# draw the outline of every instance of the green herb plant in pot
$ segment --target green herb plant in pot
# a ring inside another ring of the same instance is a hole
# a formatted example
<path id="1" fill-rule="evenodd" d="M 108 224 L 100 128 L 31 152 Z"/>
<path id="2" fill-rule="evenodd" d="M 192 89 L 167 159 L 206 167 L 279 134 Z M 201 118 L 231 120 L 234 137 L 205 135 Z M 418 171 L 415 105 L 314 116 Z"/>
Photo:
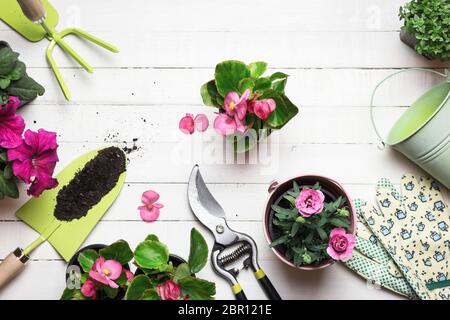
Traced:
<path id="1" fill-rule="evenodd" d="M 298 108 L 285 96 L 285 89 L 288 78 L 287 74 L 280 72 L 276 72 L 271 75 L 264 75 L 269 65 L 265 62 L 257 62 L 246 64 L 240 61 L 230 60 L 216 64 L 214 78 L 203 85 L 200 90 L 201 96 L 204 104 L 217 109 L 213 124 L 214 129 L 218 134 L 227 138 L 232 144 L 235 152 L 242 153 L 249 151 L 269 136 L 275 130 L 279 130 L 298 114 Z M 202 113 L 194 118 L 192 114 L 188 114 L 180 120 L 179 127 L 183 133 L 192 134 L 195 130 L 204 132 L 210 123 Z"/>
<path id="2" fill-rule="evenodd" d="M 66 288 L 63 293 L 61 299 L 64 300 L 120 300 L 124 297 L 127 287 L 134 276 L 130 269 L 129 263 L 133 258 L 133 253 L 126 241 L 119 240 L 108 246 L 104 245 L 92 245 L 81 249 L 73 256 L 68 265 L 66 273 Z"/>
<path id="3" fill-rule="evenodd" d="M 401 40 L 422 55 L 429 59 L 439 59 L 444 62 L 450 60 L 450 4 L 448 0 L 412 0 L 400 8 L 399 18 L 403 21 L 400 36 Z"/>
<path id="4" fill-rule="evenodd" d="M 134 262 L 138 268 L 133 279 L 128 287 L 125 298 L 128 300 L 209 300 L 213 299 L 216 292 L 215 284 L 206 280 L 200 279 L 194 275 L 202 270 L 208 259 L 208 248 L 206 242 L 201 234 L 194 227 L 191 231 L 190 250 L 188 261 L 187 263 L 182 259 L 174 255 L 170 255 L 167 246 L 159 241 L 158 237 L 154 235 L 150 235 L 142 242 L 137 246 L 134 252 Z"/>
<path id="5" fill-rule="evenodd" d="M 355 211 L 349 197 L 340 184 L 326 177 L 309 175 L 297 177 L 280 184 L 273 182 L 269 189 L 270 195 L 266 207 L 264 219 L 264 229 L 266 238 L 277 257 L 288 265 L 304 270 L 311 270 L 324 268 L 331 265 L 335 261 L 340 260 L 345 261 L 350 259 L 355 243 Z"/>

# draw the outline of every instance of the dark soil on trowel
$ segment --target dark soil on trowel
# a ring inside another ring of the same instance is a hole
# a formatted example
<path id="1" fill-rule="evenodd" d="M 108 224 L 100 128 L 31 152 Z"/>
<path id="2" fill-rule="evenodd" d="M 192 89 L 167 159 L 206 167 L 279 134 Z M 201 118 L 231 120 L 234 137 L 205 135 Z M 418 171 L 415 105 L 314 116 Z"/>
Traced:
<path id="1" fill-rule="evenodd" d="M 124 152 L 120 148 L 114 147 L 109 147 L 98 152 L 98 155 L 87 163 L 84 168 L 77 172 L 74 178 L 65 186 L 60 190 L 57 196 L 54 215 L 58 220 L 67 221 L 81 218 L 107 194 L 115 187 L 120 176 L 126 169 L 126 160 Z"/>

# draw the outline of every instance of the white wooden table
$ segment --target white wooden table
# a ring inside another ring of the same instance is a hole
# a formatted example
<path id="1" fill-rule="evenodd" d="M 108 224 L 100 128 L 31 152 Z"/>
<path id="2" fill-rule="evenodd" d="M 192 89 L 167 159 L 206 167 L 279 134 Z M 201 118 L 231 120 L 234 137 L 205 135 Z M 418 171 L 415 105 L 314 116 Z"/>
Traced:
<path id="1" fill-rule="evenodd" d="M 157 233 L 174 253 L 187 257 L 189 232 L 192 227 L 200 229 L 211 245 L 213 239 L 189 211 L 186 195 L 186 183 L 193 164 L 200 163 L 202 172 L 211 190 L 226 210 L 231 227 L 255 237 L 259 247 L 261 264 L 285 299 L 396 299 L 400 297 L 385 290 L 374 288 L 339 264 L 318 272 L 303 272 L 287 267 L 277 260 L 264 240 L 261 221 L 269 181 L 306 173 L 324 174 L 341 181 L 353 196 L 372 199 L 376 180 L 384 175 L 397 182 L 404 171 L 421 171 L 394 151 L 380 151 L 370 125 L 368 105 L 371 91 L 379 80 L 399 68 L 422 67 L 445 67 L 443 63 L 427 61 L 399 41 L 398 9 L 405 0 L 344 0 L 286 1 L 240 0 L 217 1 L 207 0 L 134 0 L 126 2 L 117 0 L 75 1 L 52 0 L 61 15 L 59 28 L 76 25 L 116 44 L 122 50 L 116 56 L 71 38 L 71 42 L 95 68 L 95 75 L 89 75 L 59 52 L 56 57 L 73 96 L 72 103 L 65 102 L 43 54 L 48 42 L 29 43 L 0 22 L 0 39 L 8 41 L 26 63 L 30 75 L 46 86 L 46 94 L 21 111 L 30 129 L 42 128 L 58 132 L 60 162 L 57 171 L 79 154 L 104 145 L 133 145 L 133 138 L 138 138 L 136 151 L 131 153 L 126 186 L 117 201 L 89 237 L 85 244 L 110 243 L 120 238 L 126 239 L 133 247 L 149 233 Z M 212 131 L 203 135 L 186 136 L 177 131 L 178 121 L 185 113 L 206 113 L 212 122 L 215 110 L 202 106 L 199 87 L 212 77 L 215 64 L 226 59 L 237 59 L 249 62 L 256 60 L 268 61 L 273 71 L 280 70 L 290 74 L 287 90 L 288 95 L 300 108 L 300 113 L 272 140 L 273 155 L 245 165 L 241 158 L 233 160 L 228 152 L 225 162 L 209 153 L 223 144 Z M 49 244 L 45 244 L 36 251 L 23 274 L 0 293 L 0 299 L 58 299 L 64 287 L 65 264 Z M 410 73 L 390 82 L 377 98 L 377 118 L 385 131 L 409 103 L 438 79 L 423 73 Z M 28 199 L 23 191 L 20 200 L 5 200 L 0 203 L 0 257 L 4 256 L 19 245 L 27 245 L 37 234 L 15 218 L 13 213 Z M 149 225 L 141 220 L 137 209 L 142 192 L 148 189 L 158 190 L 165 206 L 158 221 Z M 232 295 L 226 282 L 216 276 L 209 266 L 199 275 L 217 282 L 217 299 L 230 299 Z M 249 271 L 243 272 L 242 284 L 250 298 L 265 298 Z"/>

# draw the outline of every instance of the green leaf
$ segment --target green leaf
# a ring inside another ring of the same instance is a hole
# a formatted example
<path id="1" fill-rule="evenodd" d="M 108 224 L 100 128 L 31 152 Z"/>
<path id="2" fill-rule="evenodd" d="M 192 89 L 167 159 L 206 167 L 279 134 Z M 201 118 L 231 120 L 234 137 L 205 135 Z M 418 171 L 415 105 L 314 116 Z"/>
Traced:
<path id="1" fill-rule="evenodd" d="M 284 244 L 289 240 L 291 239 L 289 234 L 285 235 L 284 235 L 273 241 L 270 245 L 270 247 L 275 247 L 275 246 Z"/>
<path id="2" fill-rule="evenodd" d="M 271 80 L 270 79 L 266 77 L 264 77 L 257 79 L 255 82 L 254 91 L 262 91 L 271 88 L 272 84 Z"/>
<path id="3" fill-rule="evenodd" d="M 287 83 L 287 79 L 283 79 L 285 80 L 276 81 L 272 83 L 272 89 L 280 93 L 284 94 L 286 85 Z"/>
<path id="4" fill-rule="evenodd" d="M 87 300 L 90 298 L 85 297 L 81 292 L 79 289 L 71 289 L 65 288 L 61 297 L 60 300 Z"/>
<path id="5" fill-rule="evenodd" d="M 222 106 L 219 102 L 219 94 L 214 80 L 211 80 L 203 85 L 200 90 L 201 96 L 204 104 L 208 106 L 216 107 L 220 108 Z"/>
<path id="6" fill-rule="evenodd" d="M 99 258 L 99 254 L 95 250 L 91 249 L 86 249 L 88 250 L 83 250 L 78 256 L 78 262 L 82 268 L 84 272 L 89 272 L 94 264 L 97 258 Z"/>
<path id="7" fill-rule="evenodd" d="M 266 62 L 262 62 L 261 61 L 257 62 L 249 63 L 248 68 L 250 71 L 250 76 L 255 79 L 261 77 L 267 69 L 268 65 Z"/>
<path id="8" fill-rule="evenodd" d="M 202 235 L 194 228 L 191 229 L 190 252 L 188 262 L 190 269 L 192 273 L 197 273 L 205 266 L 208 259 L 208 247 L 206 242 Z"/>
<path id="9" fill-rule="evenodd" d="M 290 236 L 292 237 L 295 237 L 300 227 L 300 224 L 296 222 L 294 223 L 293 224 L 290 232 Z"/>
<path id="10" fill-rule="evenodd" d="M 18 53 L 12 51 L 12 49 L 8 47 L 4 47 L 0 49 L 0 75 L 4 75 L 5 76 L 9 74 L 13 69 L 16 63 L 17 59 L 19 55 Z"/>
<path id="11" fill-rule="evenodd" d="M 108 298 L 113 299 L 115 299 L 118 293 L 118 288 L 112 288 L 108 286 L 104 285 L 102 287 Z"/>
<path id="12" fill-rule="evenodd" d="M 329 220 L 329 223 L 336 227 L 342 228 L 349 229 L 350 227 L 349 223 L 344 221 L 337 218 L 333 218 Z"/>
<path id="13" fill-rule="evenodd" d="M 239 61 L 229 60 L 218 64 L 215 69 L 215 82 L 219 93 L 223 98 L 229 92 L 234 91 L 239 92 L 238 86 L 241 79 L 250 77 L 250 71 L 244 63 Z"/>
<path id="14" fill-rule="evenodd" d="M 20 61 L 17 61 L 14 67 L 14 68 L 8 76 L 10 80 L 18 80 L 22 78 L 25 75 L 26 71 L 26 67 L 24 63 Z"/>
<path id="15" fill-rule="evenodd" d="M 3 175 L 6 180 L 8 180 L 12 179 L 14 175 L 13 174 L 12 166 L 12 162 L 10 162 L 6 164 Z"/>
<path id="16" fill-rule="evenodd" d="M 9 78 L 1 78 L 0 76 L 0 89 L 5 89 L 10 85 L 11 81 Z"/>
<path id="17" fill-rule="evenodd" d="M 189 276 L 191 275 L 191 271 L 189 265 L 186 263 L 182 263 L 175 269 L 175 273 L 173 279 L 176 283 L 177 282 L 181 279 L 187 276 Z"/>
<path id="18" fill-rule="evenodd" d="M 118 279 L 115 280 L 115 281 L 118 285 L 122 287 L 126 285 L 128 279 L 127 278 L 126 274 L 124 270 L 126 269 L 124 267 L 123 270 L 121 274 Z"/>
<path id="19" fill-rule="evenodd" d="M 286 195 L 282 197 L 291 203 L 291 205 L 295 206 L 295 202 L 296 198 L 290 195 Z"/>
<path id="20" fill-rule="evenodd" d="M 270 90 L 265 91 L 261 98 L 263 99 L 272 98 L 276 103 L 276 108 L 265 121 L 266 125 L 267 125 L 273 128 L 280 129 L 292 119 L 298 112 L 298 108 L 283 94 L 270 89 Z"/>
<path id="21" fill-rule="evenodd" d="M 128 263 L 132 260 L 133 256 L 133 253 L 129 246 L 129 245 L 126 241 L 122 240 L 119 240 L 114 243 L 100 250 L 99 251 L 100 256 L 104 257 L 107 260 L 113 260 L 117 261 L 121 264 L 123 265 Z"/>
<path id="22" fill-rule="evenodd" d="M 0 170 L 0 191 L 2 195 L 10 197 L 15 199 L 19 197 L 19 192 L 15 179 L 5 179 L 3 170 Z"/>
<path id="23" fill-rule="evenodd" d="M 146 240 L 137 246 L 134 253 L 135 261 L 139 267 L 149 269 L 155 269 L 167 263 L 169 258 L 169 252 L 167 246 L 161 243 L 156 241 Z"/>
<path id="24" fill-rule="evenodd" d="M 294 192 L 298 193 L 300 192 L 300 188 L 297 182 L 295 180 L 293 183 L 293 188 Z"/>
<path id="25" fill-rule="evenodd" d="M 319 235 L 319 237 L 320 237 L 322 241 L 324 241 L 328 240 L 328 235 L 321 227 L 317 227 L 316 230 Z"/>
<path id="26" fill-rule="evenodd" d="M 270 79 L 272 82 L 276 80 L 280 80 L 281 78 L 281 80 L 286 79 L 290 76 L 286 74 L 281 72 L 276 72 L 270 76 Z"/>
<path id="27" fill-rule="evenodd" d="M 286 209 L 282 207 L 276 205 L 272 205 L 271 208 L 276 212 L 275 215 L 275 216 L 281 220 L 294 220 L 297 218 L 298 214 L 298 212 L 296 208 L 292 209 Z"/>
<path id="28" fill-rule="evenodd" d="M 206 280 L 195 278 L 191 276 L 187 276 L 179 280 L 178 284 L 179 284 L 181 288 L 182 296 L 188 295 L 189 300 L 213 300 L 216 293 L 216 289 L 215 284 Z"/>
<path id="29" fill-rule="evenodd" d="M 24 75 L 21 79 L 16 81 L 12 81 L 10 85 L 7 89 L 8 95 L 13 95 L 19 97 L 21 101 L 30 101 L 34 99 L 39 95 L 39 96 L 44 94 L 45 90 L 43 87 L 27 75 Z"/>
<path id="30" fill-rule="evenodd" d="M 160 300 L 158 295 L 154 288 L 152 283 L 149 278 L 145 275 L 138 275 L 133 279 L 128 288 L 125 295 L 125 300 Z"/>
<path id="31" fill-rule="evenodd" d="M 243 78 L 245 79 L 241 79 L 238 84 L 239 92 L 245 92 L 248 88 L 250 91 L 250 93 L 252 93 L 254 89 L 255 83 L 254 79 L 250 78 Z"/>
<path id="32" fill-rule="evenodd" d="M 144 239 L 147 240 L 153 241 L 160 242 L 158 237 L 154 234 L 150 234 Z"/>

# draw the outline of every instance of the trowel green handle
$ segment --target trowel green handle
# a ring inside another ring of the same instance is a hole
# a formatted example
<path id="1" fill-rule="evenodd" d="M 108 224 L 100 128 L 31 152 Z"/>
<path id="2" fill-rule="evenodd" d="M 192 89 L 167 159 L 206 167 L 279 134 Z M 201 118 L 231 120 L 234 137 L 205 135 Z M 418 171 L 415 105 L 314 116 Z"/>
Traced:
<path id="1" fill-rule="evenodd" d="M 22 271 L 26 264 L 29 259 L 29 254 L 40 245 L 44 242 L 61 226 L 61 222 L 56 219 L 54 219 L 40 236 L 23 250 L 21 248 L 17 248 L 4 259 L 0 264 L 0 289 Z"/>
<path id="2" fill-rule="evenodd" d="M 374 101 L 375 95 L 378 89 L 384 82 L 397 75 L 401 73 L 413 71 L 424 71 L 436 74 L 445 78 L 447 78 L 450 76 L 448 74 L 442 73 L 434 70 L 421 68 L 411 68 L 409 69 L 404 69 L 394 73 L 386 77 L 377 84 L 372 93 L 371 99 L 370 102 L 370 115 L 372 126 L 377 136 L 379 141 L 381 144 L 381 148 L 385 147 L 386 143 L 382 137 L 377 127 L 374 117 Z"/>

